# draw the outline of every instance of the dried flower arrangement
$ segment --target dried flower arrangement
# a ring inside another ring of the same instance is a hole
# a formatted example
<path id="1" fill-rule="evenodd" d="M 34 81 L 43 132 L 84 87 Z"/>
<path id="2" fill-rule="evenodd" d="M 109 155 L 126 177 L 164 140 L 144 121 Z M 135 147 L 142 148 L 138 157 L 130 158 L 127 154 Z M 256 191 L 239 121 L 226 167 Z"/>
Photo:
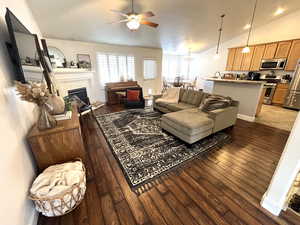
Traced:
<path id="1" fill-rule="evenodd" d="M 24 84 L 20 82 L 14 82 L 16 83 L 16 87 L 21 99 L 24 101 L 32 102 L 40 106 L 46 103 L 50 95 L 50 94 L 47 88 L 46 84 L 42 83 L 30 82 L 28 84 Z"/>
<path id="2" fill-rule="evenodd" d="M 37 124 L 39 129 L 42 130 L 46 129 L 53 128 L 55 127 L 57 123 L 55 119 L 49 114 L 49 110 L 51 110 L 51 106 L 47 103 L 47 101 L 51 95 L 48 89 L 46 84 L 42 83 L 30 82 L 28 84 L 24 84 L 20 82 L 15 82 L 16 84 L 16 88 L 19 94 L 21 99 L 24 101 L 31 102 L 37 104 L 39 107 L 41 112 L 40 113 L 39 119 Z"/>

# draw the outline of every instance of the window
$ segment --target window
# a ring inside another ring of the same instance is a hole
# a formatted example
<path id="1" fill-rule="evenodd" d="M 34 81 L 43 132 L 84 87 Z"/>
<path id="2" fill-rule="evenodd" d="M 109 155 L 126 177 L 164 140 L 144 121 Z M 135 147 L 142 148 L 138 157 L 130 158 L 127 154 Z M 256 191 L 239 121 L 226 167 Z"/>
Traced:
<path id="1" fill-rule="evenodd" d="M 157 75 L 157 64 L 156 60 L 150 59 L 145 59 L 144 62 L 144 79 L 155 79 Z"/>
<path id="2" fill-rule="evenodd" d="M 97 55 L 97 61 L 100 73 L 100 79 L 103 84 L 110 82 L 118 82 L 123 81 L 134 80 L 135 78 L 135 60 L 134 56 L 117 55 L 113 54 L 108 54 L 102 53 Z"/>
<path id="3" fill-rule="evenodd" d="M 193 56 L 194 58 L 190 60 L 185 57 L 186 56 L 180 55 L 172 55 L 164 54 L 163 57 L 162 75 L 166 81 L 174 81 L 175 77 L 181 76 L 183 79 L 187 81 L 191 81 L 193 80 L 199 75 L 200 71 L 199 60 L 198 56 L 194 54 Z"/>

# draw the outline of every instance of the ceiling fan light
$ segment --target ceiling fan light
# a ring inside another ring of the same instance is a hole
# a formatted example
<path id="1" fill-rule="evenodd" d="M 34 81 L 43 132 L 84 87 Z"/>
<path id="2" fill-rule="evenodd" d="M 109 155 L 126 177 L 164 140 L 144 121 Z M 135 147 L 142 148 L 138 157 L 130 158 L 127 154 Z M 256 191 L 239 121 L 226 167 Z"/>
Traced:
<path id="1" fill-rule="evenodd" d="M 131 30 L 137 30 L 140 26 L 140 24 L 138 20 L 133 19 L 131 20 L 126 23 L 127 27 Z"/>
<path id="2" fill-rule="evenodd" d="M 249 53 L 250 52 L 250 48 L 247 46 L 243 48 L 242 53 Z"/>

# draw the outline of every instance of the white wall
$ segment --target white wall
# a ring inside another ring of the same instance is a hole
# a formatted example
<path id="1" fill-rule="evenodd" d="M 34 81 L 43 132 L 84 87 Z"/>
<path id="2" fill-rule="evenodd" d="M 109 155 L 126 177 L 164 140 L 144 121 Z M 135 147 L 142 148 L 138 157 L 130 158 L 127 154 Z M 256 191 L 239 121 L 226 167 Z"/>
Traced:
<path id="1" fill-rule="evenodd" d="M 300 10 L 293 13 L 282 17 L 266 25 L 256 28 L 255 29 L 255 24 L 250 39 L 250 44 L 254 44 L 270 42 L 275 41 L 295 39 L 300 38 L 300 31 L 299 27 L 300 15 Z M 200 68 L 200 73 L 202 80 L 202 82 L 199 82 L 199 87 L 202 88 L 203 87 L 203 79 L 214 75 L 217 70 L 221 72 L 225 70 L 227 59 L 227 49 L 233 47 L 244 46 L 246 43 L 248 32 L 243 34 L 229 41 L 221 43 L 220 52 L 220 58 L 215 61 L 214 56 L 216 51 L 216 47 L 210 49 L 204 52 L 200 53 L 200 60 L 199 64 Z M 226 32 L 226 28 L 224 28 L 224 32 Z M 226 26 L 226 20 L 225 23 Z"/>
<path id="2" fill-rule="evenodd" d="M 46 39 L 47 45 L 59 48 L 64 54 L 68 62 L 72 60 L 77 62 L 77 54 L 88 54 L 91 56 L 92 66 L 92 70 L 96 70 L 95 76 L 93 79 L 93 94 L 92 98 L 96 100 L 104 101 L 105 99 L 104 91 L 103 87 L 100 82 L 101 76 L 97 67 L 97 63 L 96 59 L 97 53 L 105 52 L 106 53 L 117 53 L 127 55 L 135 55 L 135 67 L 136 79 L 143 88 L 145 94 L 147 95 L 147 91 L 149 88 L 153 89 L 153 93 L 157 93 L 160 92 L 162 83 L 161 79 L 162 57 L 162 49 L 126 46 L 106 44 L 84 42 L 64 40 L 54 39 Z M 153 80 L 143 80 L 143 58 L 152 58 L 157 60 L 158 64 L 158 77 Z"/>
<path id="3" fill-rule="evenodd" d="M 263 207 L 267 209 L 274 214 L 278 215 L 283 208 L 286 202 L 287 195 L 290 189 L 297 174 L 300 170 L 300 153 L 299 148 L 300 144 L 300 140 L 299 136 L 300 132 L 300 115 L 299 113 L 293 128 L 282 155 L 276 169 L 271 181 L 270 185 L 263 198 L 261 203 Z"/>
<path id="4" fill-rule="evenodd" d="M 10 8 L 13 12 L 24 24 L 30 31 L 40 35 L 39 29 L 29 9 L 25 0 L 0 0 L 0 90 L 0 140 L 1 146 L 0 169 L 0 197 L 1 201 L 0 206 L 0 212 L 1 224 L 6 225 L 25 225 L 36 224 L 37 214 L 36 214 L 31 201 L 27 199 L 28 190 L 35 175 L 35 167 L 33 162 L 31 153 L 25 143 L 25 136 L 28 130 L 36 119 L 33 105 L 29 103 L 21 102 L 12 87 L 10 79 L 13 75 L 14 71 L 9 59 L 5 45 L 5 41 L 9 40 L 4 18 L 5 12 L 5 7 Z"/>

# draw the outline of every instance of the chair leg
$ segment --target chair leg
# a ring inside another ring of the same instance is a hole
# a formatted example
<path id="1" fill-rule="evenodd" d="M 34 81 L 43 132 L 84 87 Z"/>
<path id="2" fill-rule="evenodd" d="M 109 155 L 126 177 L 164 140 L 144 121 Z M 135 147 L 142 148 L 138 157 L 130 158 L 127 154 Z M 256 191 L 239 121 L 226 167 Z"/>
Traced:
<path id="1" fill-rule="evenodd" d="M 91 107 L 91 113 L 94 118 L 96 117 L 93 109 Z"/>

